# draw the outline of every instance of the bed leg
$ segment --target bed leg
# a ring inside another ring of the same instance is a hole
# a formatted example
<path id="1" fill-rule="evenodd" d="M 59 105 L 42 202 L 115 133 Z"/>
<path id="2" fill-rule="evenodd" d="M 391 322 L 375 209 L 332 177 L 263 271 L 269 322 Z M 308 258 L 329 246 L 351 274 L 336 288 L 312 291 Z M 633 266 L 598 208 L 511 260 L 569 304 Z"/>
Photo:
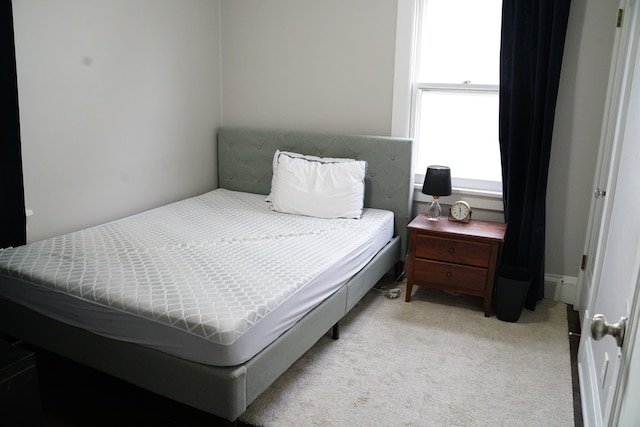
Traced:
<path id="1" fill-rule="evenodd" d="M 403 280 L 405 275 L 404 266 L 404 262 L 402 261 L 397 261 L 394 267 L 394 276 L 396 277 L 396 281 L 398 281 L 398 282 Z"/>
<path id="2" fill-rule="evenodd" d="M 339 338 L 339 322 L 338 322 L 333 326 L 332 331 L 332 337 L 334 340 L 338 340 Z"/>

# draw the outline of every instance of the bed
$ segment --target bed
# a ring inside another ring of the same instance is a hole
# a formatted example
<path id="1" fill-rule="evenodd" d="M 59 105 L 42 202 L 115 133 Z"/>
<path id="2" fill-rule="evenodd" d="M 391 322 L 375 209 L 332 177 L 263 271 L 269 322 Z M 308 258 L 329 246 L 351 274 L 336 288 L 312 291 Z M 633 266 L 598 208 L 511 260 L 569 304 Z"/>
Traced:
<path id="1" fill-rule="evenodd" d="M 217 133 L 218 190 L 93 228 L 0 252 L 0 331 L 172 399 L 234 422 L 248 406 L 325 333 L 335 328 L 339 321 L 388 271 L 399 276 L 406 253 L 406 227 L 412 212 L 412 143 L 410 139 L 367 136 L 341 135 L 250 128 L 222 127 Z M 286 167 L 337 165 L 339 159 L 349 159 L 364 179 L 364 209 L 337 219 L 288 212 L 292 205 L 304 210 L 315 201 L 283 194 Z M 330 257 L 322 248 L 341 236 L 347 238 Z M 230 282 L 236 293 L 230 297 L 224 285 L 212 290 L 202 284 Z M 110 283 L 103 287 L 85 287 L 91 271 L 94 283 Z M 48 255 L 61 245 L 65 248 L 53 263 Z M 326 283 L 322 291 L 306 285 L 311 282 Z M 281 159 L 277 186 L 274 174 L 277 158 Z M 304 154 L 315 160 L 302 162 L 294 153 Z M 179 286 L 189 281 L 189 299 Z M 50 277 L 66 277 L 58 283 L 46 284 Z M 233 221 L 218 219 L 223 210 Z"/>

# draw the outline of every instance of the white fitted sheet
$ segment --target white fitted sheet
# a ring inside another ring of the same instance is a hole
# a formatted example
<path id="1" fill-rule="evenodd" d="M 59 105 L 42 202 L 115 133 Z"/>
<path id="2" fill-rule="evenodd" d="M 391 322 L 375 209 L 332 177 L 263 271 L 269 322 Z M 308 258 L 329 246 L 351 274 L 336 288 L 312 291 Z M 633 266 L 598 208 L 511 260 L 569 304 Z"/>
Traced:
<path id="1" fill-rule="evenodd" d="M 362 219 L 324 219 L 271 212 L 263 196 L 219 189 L 202 195 L 106 224 L 19 247 L 0 251 L 0 295 L 48 316 L 108 337 L 144 345 L 182 358 L 209 365 L 232 366 L 249 360 L 335 291 L 372 259 L 391 239 L 393 232 L 393 212 L 366 208 Z"/>

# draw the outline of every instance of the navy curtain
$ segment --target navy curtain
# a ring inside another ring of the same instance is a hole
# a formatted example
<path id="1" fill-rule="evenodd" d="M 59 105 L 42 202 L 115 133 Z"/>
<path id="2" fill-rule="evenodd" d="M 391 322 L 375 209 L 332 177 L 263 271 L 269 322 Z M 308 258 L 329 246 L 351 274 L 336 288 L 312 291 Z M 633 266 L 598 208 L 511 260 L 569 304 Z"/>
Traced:
<path id="1" fill-rule="evenodd" d="M 570 0 L 503 0 L 500 63 L 500 109 L 499 130 L 502 170 L 505 221 L 507 225 L 502 260 L 502 264 L 528 268 L 531 272 L 532 278 L 525 305 L 529 309 L 535 309 L 536 302 L 544 296 L 545 222 L 547 179 L 556 102 L 570 4 Z"/>
<path id="2" fill-rule="evenodd" d="M 0 7 L 0 52 L 3 59 L 0 68 L 0 189 L 0 248 L 12 246 L 18 246 L 26 243 L 26 224 L 21 153 L 18 104 L 15 52 L 12 11 L 12 5 L 10 1 L 2 1 Z"/>

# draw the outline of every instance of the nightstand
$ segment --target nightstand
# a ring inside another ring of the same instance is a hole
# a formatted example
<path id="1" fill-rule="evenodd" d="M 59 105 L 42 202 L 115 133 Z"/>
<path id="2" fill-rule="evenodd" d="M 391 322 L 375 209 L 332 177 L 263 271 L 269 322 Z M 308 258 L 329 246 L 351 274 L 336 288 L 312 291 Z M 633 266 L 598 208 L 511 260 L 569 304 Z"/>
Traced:
<path id="1" fill-rule="evenodd" d="M 406 302 L 410 302 L 413 284 L 468 295 L 483 297 L 484 315 L 489 317 L 492 312 L 494 281 L 500 246 L 504 239 L 507 224 L 474 220 L 468 223 L 450 221 L 445 217 L 434 222 L 421 213 L 408 225 L 409 233 L 409 253 L 407 275 Z"/>

